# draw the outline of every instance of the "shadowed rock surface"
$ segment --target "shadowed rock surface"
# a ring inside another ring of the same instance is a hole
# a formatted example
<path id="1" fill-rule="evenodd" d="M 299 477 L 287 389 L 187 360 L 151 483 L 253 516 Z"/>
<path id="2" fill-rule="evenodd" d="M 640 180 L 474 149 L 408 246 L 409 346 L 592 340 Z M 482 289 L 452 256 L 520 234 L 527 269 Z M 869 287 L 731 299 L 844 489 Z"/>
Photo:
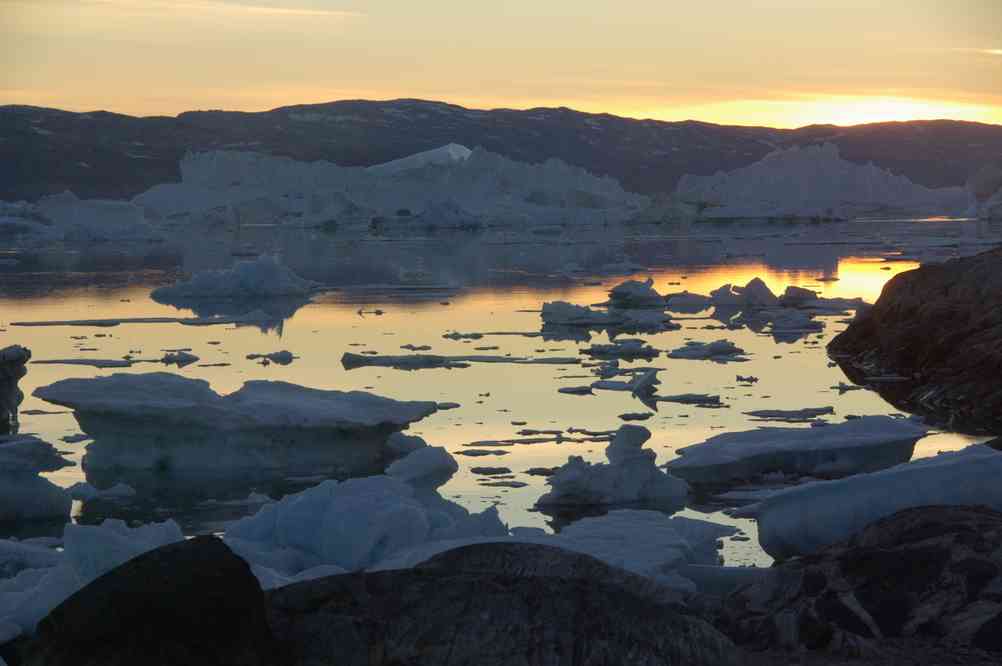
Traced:
<path id="1" fill-rule="evenodd" d="M 133 559 L 93 581 L 56 608 L 39 625 L 35 638 L 23 648 L 21 663 L 30 666 L 115 666 L 119 665 L 170 666 L 197 664 L 209 666 L 273 666 L 287 663 L 277 650 L 266 622 L 264 596 L 248 565 L 216 537 L 204 536 L 158 548 Z"/>
<path id="2" fill-rule="evenodd" d="M 30 349 L 16 345 L 0 349 L 0 435 L 11 433 L 15 428 L 17 421 L 17 410 L 23 399 L 23 393 L 18 387 L 18 381 L 27 374 L 26 364 L 31 357 Z"/>
<path id="3" fill-rule="evenodd" d="M 848 329 L 832 340 L 827 348 L 853 382 L 874 384 L 883 397 L 902 409 L 920 412 L 952 428 L 976 432 L 1002 433 L 1002 326 L 1002 249 L 995 249 L 975 256 L 929 265 L 897 275 L 888 282 L 875 305 L 858 316 Z M 874 382 L 870 378 L 897 375 L 908 379 L 900 382 Z"/>
<path id="4" fill-rule="evenodd" d="M 776 567 L 778 574 L 738 591 L 725 602 L 720 625 L 734 640 L 760 648 L 808 649 L 853 656 L 878 656 L 883 649 L 901 649 L 894 639 L 924 641 L 943 646 L 958 645 L 994 653 L 996 661 L 1002 659 L 1002 513 L 979 507 L 923 507 L 903 511 L 871 525 L 844 543 L 833 545 L 817 555 L 790 560 Z M 939 663 L 917 659 L 908 663 Z"/>
<path id="5" fill-rule="evenodd" d="M 483 544 L 443 553 L 414 569 L 342 575 L 293 585 L 269 593 L 270 617 L 274 632 L 285 640 L 298 664 L 335 665 L 425 664 L 429 665 L 606 664 L 718 666 L 742 663 L 733 643 L 701 619 L 683 614 L 676 606 L 656 600 L 660 594 L 653 584 L 585 556 L 550 547 L 527 544 Z"/>

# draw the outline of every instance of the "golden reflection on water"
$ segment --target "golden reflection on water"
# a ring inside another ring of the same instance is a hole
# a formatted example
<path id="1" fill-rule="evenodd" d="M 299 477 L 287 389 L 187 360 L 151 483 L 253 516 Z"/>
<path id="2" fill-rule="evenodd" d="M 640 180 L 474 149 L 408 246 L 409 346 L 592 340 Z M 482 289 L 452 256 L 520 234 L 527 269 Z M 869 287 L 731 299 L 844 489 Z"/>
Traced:
<path id="1" fill-rule="evenodd" d="M 35 359 L 78 357 L 118 358 L 132 351 L 143 357 L 161 357 L 165 348 L 191 348 L 203 363 L 231 363 L 226 367 L 189 367 L 167 370 L 209 381 L 217 392 L 231 392 L 249 379 L 277 379 L 319 388 L 366 389 L 387 397 L 460 402 L 461 409 L 440 412 L 413 426 L 412 431 L 455 452 L 474 441 L 512 438 L 521 427 L 613 429 L 620 425 L 619 414 L 646 410 L 626 393 L 601 392 L 585 397 L 558 394 L 557 387 L 586 384 L 595 379 L 579 366 L 530 366 L 483 364 L 464 369 L 407 372 L 383 368 L 342 369 L 340 358 L 345 351 L 402 354 L 401 344 L 430 345 L 434 354 L 492 354 L 578 356 L 579 343 L 514 336 L 488 336 L 472 342 L 442 339 L 444 332 L 537 332 L 541 324 L 537 310 L 543 301 L 560 299 L 583 304 L 605 301 L 607 289 L 625 278 L 603 278 L 599 284 L 546 283 L 542 286 L 480 287 L 425 302 L 401 302 L 401 298 L 332 291 L 297 311 L 282 327 L 281 335 L 248 327 L 192 327 L 175 324 L 127 325 L 109 328 L 67 327 L 22 328 L 9 326 L 0 335 L 0 346 L 17 342 L 31 347 Z M 663 368 L 661 393 L 719 393 L 731 408 L 712 410 L 663 403 L 656 416 L 642 423 L 654 433 L 649 445 L 663 462 L 675 456 L 675 449 L 726 431 L 759 426 L 741 413 L 753 409 L 835 406 L 838 420 L 848 414 L 882 414 L 896 411 L 873 393 L 861 390 L 840 395 L 830 388 L 846 379 L 837 368 L 829 368 L 824 346 L 844 325 L 842 315 L 825 317 L 824 334 L 784 345 L 750 331 L 703 330 L 710 321 L 700 316 L 678 315 L 684 330 L 641 336 L 658 349 L 671 350 L 689 340 L 729 339 L 750 352 L 751 362 L 725 365 L 659 358 L 649 364 Z M 461 470 L 442 490 L 475 511 L 499 501 L 503 518 L 512 525 L 545 526 L 545 517 L 530 509 L 545 487 L 542 478 L 520 474 L 530 467 L 560 465 L 571 454 L 603 461 L 603 443 L 506 446 L 507 456 L 478 458 L 459 457 Z M 790 285 L 810 287 L 829 297 L 862 297 L 872 303 L 889 277 L 914 267 L 915 263 L 849 258 L 837 263 L 837 281 L 819 282 L 820 272 L 776 270 L 757 262 L 653 271 L 656 288 L 663 293 L 682 290 L 705 293 L 727 282 L 741 284 L 760 276 L 777 294 Z M 147 286 L 120 289 L 80 289 L 40 298 L 0 299 L 7 321 L 189 315 L 149 301 Z M 37 387 L 68 377 L 86 377 L 118 372 L 77 366 L 32 365 L 21 386 L 28 396 L 21 410 L 54 408 L 29 395 Z M 57 444 L 79 463 L 87 444 L 62 444 L 59 438 L 79 431 L 71 415 L 23 416 L 22 428 Z M 468 468 L 480 465 L 509 466 L 528 487 L 519 489 L 483 488 Z M 754 543 L 754 524 L 738 521 L 753 539 L 750 545 L 730 542 L 724 553 L 735 563 L 766 562 Z M 245 358 L 247 354 L 287 349 L 301 357 L 289 366 L 262 366 Z M 918 446 L 916 456 L 966 445 L 972 438 L 941 434 Z M 79 466 L 49 474 L 57 484 L 68 485 L 85 478 Z M 751 388 L 735 385 L 735 374 L 759 376 L 761 381 Z M 124 372 L 146 372 L 165 369 L 157 364 L 139 364 Z M 594 335 L 592 342 L 605 342 L 605 334 Z M 358 314 L 378 308 L 385 314 Z M 711 519 L 734 522 L 718 513 Z M 498 350 L 475 351 L 475 347 L 494 347 Z"/>

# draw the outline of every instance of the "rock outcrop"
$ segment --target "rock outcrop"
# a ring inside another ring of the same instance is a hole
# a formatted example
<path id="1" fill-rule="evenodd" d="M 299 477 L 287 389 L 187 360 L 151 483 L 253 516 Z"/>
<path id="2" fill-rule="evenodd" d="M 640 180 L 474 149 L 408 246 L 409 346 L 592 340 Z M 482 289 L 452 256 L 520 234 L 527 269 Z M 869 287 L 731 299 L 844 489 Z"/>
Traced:
<path id="1" fill-rule="evenodd" d="M 848 540 L 812 556 L 792 559 L 774 568 L 775 574 L 734 593 L 725 603 L 721 625 L 736 641 L 762 648 L 810 649 L 869 656 L 880 652 L 885 641 L 901 639 L 933 642 L 940 645 L 956 644 L 1002 654 L 1002 513 L 979 507 L 922 507 L 898 513 L 871 525 Z"/>
<path id="2" fill-rule="evenodd" d="M 610 567 L 592 558 L 550 547 L 526 544 L 481 544 L 446 552 L 413 569 L 351 574 L 302 583 L 275 590 L 269 596 L 272 627 L 286 642 L 297 663 L 377 666 L 383 664 L 474 664 L 485 666 L 508 664 L 680 664 L 718 666 L 740 663 L 740 655 L 730 640 L 706 623 L 661 600 L 653 582 Z"/>
<path id="3" fill-rule="evenodd" d="M 267 624 L 263 594 L 249 566 L 216 537 L 205 536 L 165 546 L 139 556 L 101 576 L 65 601 L 40 622 L 35 638 L 21 648 L 20 662 L 27 666 L 87 666 L 203 664 L 207 666 L 267 666 L 287 664 Z"/>
<path id="4" fill-rule="evenodd" d="M 18 387 L 18 382 L 27 372 L 26 365 L 31 356 L 30 350 L 17 344 L 0 349 L 0 435 L 9 434 L 16 431 L 17 417 L 17 410 L 23 399 L 23 393 Z"/>
<path id="5" fill-rule="evenodd" d="M 853 382 L 873 384 L 883 397 L 902 409 L 920 412 L 956 430 L 1002 433 L 1002 307 L 1002 249 L 995 249 L 978 255 L 921 267 L 895 276 L 886 284 L 875 306 L 862 312 L 845 331 L 831 341 L 827 348 Z"/>

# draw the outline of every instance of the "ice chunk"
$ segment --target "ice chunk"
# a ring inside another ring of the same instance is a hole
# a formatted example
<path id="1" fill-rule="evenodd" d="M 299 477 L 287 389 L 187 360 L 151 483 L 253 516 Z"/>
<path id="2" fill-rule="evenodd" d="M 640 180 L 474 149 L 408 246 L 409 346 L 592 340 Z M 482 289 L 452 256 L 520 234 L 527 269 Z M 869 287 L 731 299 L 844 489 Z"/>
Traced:
<path id="1" fill-rule="evenodd" d="M 60 194 L 43 197 L 38 203 L 38 212 L 51 223 L 53 230 L 62 233 L 64 240 L 71 242 L 146 241 L 164 239 L 145 220 L 141 209 L 129 202 L 109 200 L 81 200 L 72 193 L 67 191 Z"/>
<path id="2" fill-rule="evenodd" d="M 603 326 L 618 323 L 619 319 L 612 316 L 607 312 L 596 310 L 583 306 L 576 305 L 563 301 L 546 302 L 542 306 L 542 317 L 544 324 L 572 326 Z"/>
<path id="3" fill-rule="evenodd" d="M 659 307 L 663 309 L 665 305 L 665 298 L 653 288 L 653 279 L 649 278 L 645 281 L 628 280 L 621 283 L 609 291 L 610 305 L 617 308 L 646 308 Z"/>
<path id="4" fill-rule="evenodd" d="M 872 164 L 860 165 L 841 159 L 837 146 L 827 143 L 775 151 L 756 163 L 726 173 L 718 172 L 711 176 L 684 175 L 676 186 L 675 199 L 704 205 L 701 216 L 707 218 L 802 218 L 849 219 L 862 216 L 915 215 L 958 215 L 966 211 L 968 199 L 965 187 L 930 189 L 913 183 L 906 177 L 893 174 Z"/>
<path id="5" fill-rule="evenodd" d="M 0 436 L 0 522 L 11 522 L 15 521 L 65 519 L 70 515 L 71 499 L 68 493 L 48 480 L 37 475 L 42 472 L 53 471 L 72 464 L 60 456 L 57 450 L 49 444 L 31 435 Z"/>
<path id="6" fill-rule="evenodd" d="M 368 172 L 384 174 L 392 174 L 433 165 L 450 165 L 467 160 L 473 152 L 461 144 L 450 143 L 444 146 L 404 157 L 388 162 L 368 167 Z"/>
<path id="7" fill-rule="evenodd" d="M 641 448 L 652 434 L 644 427 L 633 425 L 622 425 L 605 451 L 609 463 L 589 463 L 579 456 L 573 456 L 546 481 L 552 489 L 537 501 L 538 506 L 569 505 L 599 505 L 643 503 L 661 506 L 676 507 L 683 505 L 688 493 L 688 486 L 684 481 L 661 472 L 655 465 L 656 452 Z"/>
<path id="8" fill-rule="evenodd" d="M 456 461 L 444 447 L 437 447 L 425 446 L 412 451 L 402 458 L 390 464 L 386 470 L 386 475 L 396 478 L 415 485 L 437 487 L 445 483 L 459 469 Z"/>
<path id="9" fill-rule="evenodd" d="M 151 294 L 151 298 L 160 303 L 183 307 L 199 301 L 234 301 L 249 302 L 260 299 L 301 296 L 307 296 L 317 290 L 320 285 L 314 281 L 303 279 L 272 256 L 263 255 L 257 259 L 237 262 L 231 269 L 201 271 L 192 276 L 189 280 L 156 289 Z"/>
<path id="10" fill-rule="evenodd" d="M 984 445 L 972 445 L 960 451 L 947 453 L 898 465 L 884 470 L 833 481 L 816 482 L 789 489 L 767 498 L 757 505 L 759 540 L 764 550 L 775 558 L 782 558 L 813 553 L 828 545 L 846 539 L 875 521 L 905 509 L 933 505 L 958 505 L 987 506 L 1002 512 L 1002 486 L 998 483 L 1002 470 L 1002 454 Z"/>
<path id="11" fill-rule="evenodd" d="M 34 395 L 49 402 L 72 408 L 79 415 L 101 419 L 144 420 L 146 426 L 156 423 L 173 426 L 197 426 L 219 431 L 258 428 L 326 428 L 347 430 L 386 426 L 401 427 L 436 412 L 435 402 L 402 402 L 359 391 L 346 392 L 315 389 L 278 381 L 247 381 L 239 391 L 222 396 L 214 392 L 206 381 L 167 373 L 141 374 L 115 374 L 105 377 L 62 380 L 35 390 Z"/>
<path id="12" fill-rule="evenodd" d="M 702 343 L 694 341 L 687 342 L 683 347 L 667 352 L 670 358 L 697 360 L 709 360 L 720 363 L 749 360 L 743 356 L 744 350 L 738 347 L 732 342 L 725 339 L 721 339 L 707 343 Z"/>
<path id="13" fill-rule="evenodd" d="M 254 564 L 260 564 L 286 576 L 294 576 L 308 569 L 323 565 L 333 565 L 350 572 L 367 567 L 403 549 L 436 540 L 507 535 L 507 529 L 501 524 L 493 507 L 479 514 L 472 514 L 458 505 L 442 498 L 432 489 L 421 489 L 394 477 L 384 475 L 349 480 L 342 482 L 326 481 L 317 486 L 265 506 L 256 514 L 233 523 L 227 528 L 226 539 L 236 552 Z M 420 449 L 411 455 L 419 455 L 427 449 Z"/>
<path id="14" fill-rule="evenodd" d="M 838 424 L 817 428 L 761 428 L 754 430 L 721 434 L 699 443 L 679 449 L 680 457 L 665 465 L 672 473 L 693 483 L 723 485 L 749 481 L 771 472 L 829 477 L 837 477 L 880 469 L 910 459 L 916 441 L 927 433 L 927 428 L 909 419 L 897 419 L 885 416 L 869 416 Z"/>

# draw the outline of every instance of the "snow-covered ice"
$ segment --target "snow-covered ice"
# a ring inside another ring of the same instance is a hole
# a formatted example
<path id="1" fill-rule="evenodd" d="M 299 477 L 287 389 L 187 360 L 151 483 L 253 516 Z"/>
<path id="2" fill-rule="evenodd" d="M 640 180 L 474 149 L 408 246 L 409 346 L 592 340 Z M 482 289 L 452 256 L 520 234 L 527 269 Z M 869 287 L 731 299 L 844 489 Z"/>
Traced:
<path id="1" fill-rule="evenodd" d="M 718 172 L 711 176 L 684 175 L 679 181 L 673 198 L 703 205 L 700 216 L 706 218 L 802 218 L 849 219 L 858 217 L 904 215 L 917 216 L 962 214 L 968 207 L 968 192 L 962 187 L 931 189 L 911 182 L 907 177 L 893 174 L 872 164 L 856 164 L 843 159 L 835 144 L 825 144 L 776 150 L 756 163 L 726 173 Z"/>
<path id="2" fill-rule="evenodd" d="M 810 483 L 771 495 L 755 506 L 760 544 L 772 557 L 781 558 L 813 553 L 826 546 L 845 539 L 877 520 L 908 508 L 935 505 L 977 505 L 1002 510 L 1002 486 L 998 483 L 1002 470 L 1002 453 L 977 443 L 964 449 L 906 463 L 883 470 L 836 480 Z"/>
<path id="3" fill-rule="evenodd" d="M 188 280 L 155 289 L 151 294 L 151 298 L 160 303 L 183 307 L 199 301 L 227 301 L 250 302 L 260 299 L 307 296 L 320 288 L 318 283 L 300 277 L 273 256 L 263 255 L 254 260 L 238 261 L 230 269 L 201 271 L 195 274 Z"/>
<path id="4" fill-rule="evenodd" d="M 727 339 L 722 339 L 705 343 L 693 341 L 688 342 L 682 347 L 674 349 L 667 354 L 670 358 L 694 360 L 710 360 L 718 363 L 737 362 L 748 360 L 742 355 L 746 352 Z"/>
<path id="5" fill-rule="evenodd" d="M 546 481 L 551 490 L 537 500 L 537 506 L 580 505 L 605 505 L 639 503 L 679 508 L 683 505 L 688 493 L 688 483 L 659 470 L 655 464 L 656 452 L 642 447 L 652 434 L 642 426 L 622 425 L 606 449 L 607 463 L 590 463 L 578 456 L 573 456 Z"/>
<path id="6" fill-rule="evenodd" d="M 840 477 L 883 468 L 908 460 L 912 454 L 916 441 L 927 433 L 927 428 L 910 419 L 898 419 L 885 416 L 868 416 L 842 423 L 811 428 L 761 428 L 747 431 L 723 433 L 696 444 L 678 449 L 680 457 L 666 464 L 667 469 L 677 476 L 697 484 L 725 485 L 751 481 L 767 473 L 780 472 L 790 475 L 808 475 L 826 477 Z"/>
<path id="7" fill-rule="evenodd" d="M 0 437 L 0 522 L 10 522 L 32 520 L 55 520 L 66 519 L 70 514 L 71 500 L 68 493 L 45 478 L 40 477 L 39 473 L 53 471 L 72 464 L 61 456 L 52 445 L 31 435 L 12 435 Z"/>

